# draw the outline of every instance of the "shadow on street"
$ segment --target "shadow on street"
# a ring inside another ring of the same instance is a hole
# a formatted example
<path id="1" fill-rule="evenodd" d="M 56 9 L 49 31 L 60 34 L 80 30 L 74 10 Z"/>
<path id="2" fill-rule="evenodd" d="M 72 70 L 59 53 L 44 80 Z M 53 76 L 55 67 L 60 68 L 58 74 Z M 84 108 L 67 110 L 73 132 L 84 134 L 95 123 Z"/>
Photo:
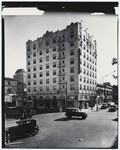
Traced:
<path id="1" fill-rule="evenodd" d="M 55 121 L 64 121 L 77 120 L 85 120 L 82 118 L 76 117 L 69 119 L 66 117 L 57 119 L 53 120 Z"/>

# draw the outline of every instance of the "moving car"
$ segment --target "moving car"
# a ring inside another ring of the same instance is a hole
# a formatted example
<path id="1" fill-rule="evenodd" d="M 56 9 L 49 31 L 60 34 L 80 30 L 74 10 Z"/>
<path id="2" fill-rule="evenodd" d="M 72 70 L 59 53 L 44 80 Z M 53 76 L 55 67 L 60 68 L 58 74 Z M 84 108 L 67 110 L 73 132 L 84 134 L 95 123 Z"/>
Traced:
<path id="1" fill-rule="evenodd" d="M 24 119 L 16 122 L 16 126 L 14 126 L 6 128 L 5 133 L 5 142 L 8 143 L 13 140 L 26 137 L 27 136 L 33 135 L 31 136 L 33 136 L 37 134 L 39 130 L 38 124 L 36 119 Z"/>
<path id="2" fill-rule="evenodd" d="M 111 105 L 113 106 L 110 106 L 109 111 L 110 112 L 115 112 L 117 108 L 115 105 Z"/>
<path id="3" fill-rule="evenodd" d="M 72 107 L 66 109 L 66 114 L 64 115 L 66 115 L 68 119 L 72 118 L 72 116 L 82 117 L 80 118 L 85 119 L 87 118 L 87 113 L 79 111 L 81 110 L 77 108 L 70 108 Z"/>
<path id="4" fill-rule="evenodd" d="M 101 107 L 101 109 L 106 109 L 107 108 L 107 104 L 105 103 L 103 103 Z"/>

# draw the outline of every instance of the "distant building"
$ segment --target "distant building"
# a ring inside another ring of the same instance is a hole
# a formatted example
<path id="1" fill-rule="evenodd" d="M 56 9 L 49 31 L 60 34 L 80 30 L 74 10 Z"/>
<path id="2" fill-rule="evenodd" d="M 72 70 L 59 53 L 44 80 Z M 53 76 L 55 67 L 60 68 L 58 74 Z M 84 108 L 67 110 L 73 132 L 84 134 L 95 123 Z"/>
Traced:
<path id="1" fill-rule="evenodd" d="M 97 84 L 97 89 L 96 94 L 97 92 L 97 103 L 105 103 L 113 101 L 113 89 L 111 85 L 109 85 L 111 84 L 107 82 L 106 84 L 106 82 L 102 84 Z"/>
<path id="2" fill-rule="evenodd" d="M 5 81 L 5 95 L 12 94 L 17 94 L 17 80 L 12 78 L 7 78 L 6 76 Z"/>
<path id="3" fill-rule="evenodd" d="M 95 95 L 96 91 L 97 79 L 97 54 L 96 41 L 88 34 L 87 30 L 83 30 L 82 24 L 77 22 L 78 23 L 72 23 L 64 29 L 60 31 L 52 32 L 47 31 L 43 36 L 34 41 L 29 40 L 26 44 L 27 71 L 27 91 L 28 99 L 33 101 L 34 107 L 53 108 L 62 105 L 64 108 L 68 106 L 79 107 L 83 103 L 88 103 L 91 95 Z"/>
<path id="4" fill-rule="evenodd" d="M 24 94 L 26 87 L 26 73 L 24 69 L 19 69 L 15 72 L 14 79 L 18 80 L 17 81 L 17 94 L 20 95 Z"/>

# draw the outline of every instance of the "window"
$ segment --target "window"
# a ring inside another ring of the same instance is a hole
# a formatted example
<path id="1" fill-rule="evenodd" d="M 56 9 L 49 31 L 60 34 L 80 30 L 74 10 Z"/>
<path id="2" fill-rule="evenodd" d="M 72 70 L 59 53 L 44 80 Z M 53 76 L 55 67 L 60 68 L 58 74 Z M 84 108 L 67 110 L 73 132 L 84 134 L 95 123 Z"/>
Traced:
<path id="1" fill-rule="evenodd" d="M 49 84 L 49 79 L 46 79 L 46 84 Z"/>
<path id="2" fill-rule="evenodd" d="M 70 67 L 70 73 L 74 73 L 74 67 Z"/>
<path id="3" fill-rule="evenodd" d="M 43 43 L 39 43 L 39 48 L 41 48 L 42 44 Z"/>
<path id="4" fill-rule="evenodd" d="M 28 65 L 30 65 L 30 61 L 28 61 Z"/>
<path id="5" fill-rule="evenodd" d="M 74 36 L 74 31 L 71 31 L 70 34 L 70 38 L 73 38 Z"/>
<path id="6" fill-rule="evenodd" d="M 80 76 L 80 81 L 82 81 L 82 76 Z"/>
<path id="7" fill-rule="evenodd" d="M 33 74 L 33 77 L 36 78 L 36 74 Z"/>
<path id="8" fill-rule="evenodd" d="M 65 77 L 63 77 L 63 80 L 65 80 Z"/>
<path id="9" fill-rule="evenodd" d="M 86 85 L 84 85 L 84 90 L 86 90 Z"/>
<path id="10" fill-rule="evenodd" d="M 83 65 L 86 66 L 86 62 L 84 61 Z"/>
<path id="11" fill-rule="evenodd" d="M 53 70 L 53 75 L 56 75 L 56 70 Z"/>
<path id="12" fill-rule="evenodd" d="M 27 58 L 28 58 L 29 60 L 30 56 L 29 54 Z"/>
<path id="13" fill-rule="evenodd" d="M 84 76 L 84 82 L 86 82 L 86 78 Z"/>
<path id="14" fill-rule="evenodd" d="M 74 49 L 70 50 L 70 56 L 74 55 L 74 50 L 72 50 Z"/>
<path id="15" fill-rule="evenodd" d="M 56 54 L 53 54 L 53 60 L 57 59 L 56 58 Z"/>
<path id="16" fill-rule="evenodd" d="M 36 52 L 34 52 L 33 55 L 33 57 L 36 57 Z"/>
<path id="17" fill-rule="evenodd" d="M 70 42 L 70 47 L 73 47 L 74 46 L 74 42 Z"/>
<path id="18" fill-rule="evenodd" d="M 82 68 L 80 66 L 80 73 L 82 73 Z"/>
<path id="19" fill-rule="evenodd" d="M 74 64 L 74 58 L 71 58 L 70 60 L 70 64 Z"/>
<path id="20" fill-rule="evenodd" d="M 85 49 L 85 44 L 83 47 L 84 51 Z"/>
<path id="21" fill-rule="evenodd" d="M 46 76 L 49 76 L 49 71 L 46 71 Z"/>
<path id="22" fill-rule="evenodd" d="M 49 48 L 47 48 L 46 51 L 46 53 L 49 53 Z"/>
<path id="23" fill-rule="evenodd" d="M 80 90 L 82 90 L 82 85 L 80 85 Z"/>
<path id="24" fill-rule="evenodd" d="M 87 90 L 89 91 L 89 86 L 87 86 Z"/>
<path id="25" fill-rule="evenodd" d="M 53 47 L 53 52 L 56 51 L 56 46 Z"/>
<path id="26" fill-rule="evenodd" d="M 37 49 L 36 48 L 36 44 L 33 45 L 33 50 Z"/>
<path id="27" fill-rule="evenodd" d="M 40 90 L 41 91 L 43 91 L 43 87 L 41 85 Z"/>
<path id="28" fill-rule="evenodd" d="M 42 51 L 41 52 L 40 50 L 39 55 L 42 55 Z"/>
<path id="29" fill-rule="evenodd" d="M 70 82 L 74 82 L 74 76 L 70 76 Z"/>
<path id="30" fill-rule="evenodd" d="M 57 89 L 57 87 L 55 86 L 53 86 L 53 90 L 56 91 Z"/>
<path id="31" fill-rule="evenodd" d="M 80 64 L 82 64 L 82 59 L 80 59 Z"/>
<path id="32" fill-rule="evenodd" d="M 86 54 L 84 53 L 83 57 L 86 58 Z"/>
<path id="33" fill-rule="evenodd" d="M 40 70 L 44 69 L 43 68 L 42 64 L 41 66 L 40 64 Z"/>
<path id="34" fill-rule="evenodd" d="M 31 83 L 32 82 L 28 81 L 28 85 L 31 85 Z"/>
<path id="35" fill-rule="evenodd" d="M 53 67 L 56 67 L 56 62 L 53 62 Z"/>
<path id="36" fill-rule="evenodd" d="M 42 59 L 42 56 L 39 60 L 40 64 L 43 60 Z"/>
<path id="37" fill-rule="evenodd" d="M 86 70 L 84 69 L 83 73 L 86 74 Z"/>
<path id="38" fill-rule="evenodd" d="M 34 58 L 33 63 L 36 64 L 36 59 L 35 60 Z"/>
<path id="39" fill-rule="evenodd" d="M 90 68 L 91 70 L 91 66 L 90 64 Z"/>
<path id="40" fill-rule="evenodd" d="M 56 83 L 56 78 L 53 78 L 53 83 Z"/>
<path id="41" fill-rule="evenodd" d="M 49 61 L 49 56 L 46 56 L 46 61 Z"/>
<path id="42" fill-rule="evenodd" d="M 36 92 L 36 88 L 34 86 L 34 92 Z"/>
<path id="43" fill-rule="evenodd" d="M 50 63 L 46 64 L 46 69 L 49 69 L 49 64 Z"/>
<path id="44" fill-rule="evenodd" d="M 32 89 L 28 88 L 28 92 L 31 92 L 31 90 Z"/>
<path id="45" fill-rule="evenodd" d="M 49 41 L 46 41 L 46 46 L 50 45 L 49 44 Z"/>
<path id="46" fill-rule="evenodd" d="M 87 63 L 87 68 L 89 68 L 89 63 Z"/>
<path id="47" fill-rule="evenodd" d="M 30 72 L 30 68 L 28 68 L 28 72 Z"/>
<path id="48" fill-rule="evenodd" d="M 43 80 L 41 78 L 40 80 L 40 84 L 43 84 Z"/>
<path id="49" fill-rule="evenodd" d="M 46 86 L 46 91 L 49 91 L 49 86 Z"/>
<path id="50" fill-rule="evenodd" d="M 56 43 L 56 38 L 53 38 L 53 43 Z"/>
<path id="51" fill-rule="evenodd" d="M 33 84 L 36 85 L 36 81 L 33 81 Z"/>
<path id="52" fill-rule="evenodd" d="M 89 75 L 89 71 L 87 69 L 87 75 Z"/>
<path id="53" fill-rule="evenodd" d="M 36 67 L 34 65 L 33 70 L 34 71 L 36 71 Z"/>
<path id="54" fill-rule="evenodd" d="M 83 35 L 83 40 L 85 43 L 85 35 Z"/>
<path id="55" fill-rule="evenodd" d="M 75 86 L 73 84 L 71 85 L 70 86 L 70 90 L 75 90 Z"/>
<path id="56" fill-rule="evenodd" d="M 28 79 L 32 78 L 31 77 L 29 73 L 28 75 Z"/>
<path id="57" fill-rule="evenodd" d="M 91 71 L 90 73 L 90 78 L 91 76 Z"/>
<path id="58" fill-rule="evenodd" d="M 87 83 L 89 83 L 89 79 L 87 77 Z"/>
<path id="59" fill-rule="evenodd" d="M 40 71 L 40 77 L 44 76 L 43 75 L 42 71 L 41 73 Z"/>
<path id="60" fill-rule="evenodd" d="M 90 58 L 90 63 L 91 61 L 91 56 Z"/>
<path id="61" fill-rule="evenodd" d="M 28 53 L 30 51 L 30 47 L 28 47 L 27 49 Z"/>
<path id="62" fill-rule="evenodd" d="M 87 60 L 89 60 L 89 56 L 87 54 Z"/>

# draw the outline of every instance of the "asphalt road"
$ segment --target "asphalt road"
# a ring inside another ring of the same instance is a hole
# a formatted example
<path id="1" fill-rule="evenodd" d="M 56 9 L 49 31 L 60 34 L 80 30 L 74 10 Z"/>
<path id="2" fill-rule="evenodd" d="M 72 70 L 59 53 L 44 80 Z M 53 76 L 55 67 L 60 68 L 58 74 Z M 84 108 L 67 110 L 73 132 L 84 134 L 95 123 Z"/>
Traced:
<path id="1" fill-rule="evenodd" d="M 64 112 L 62 114 L 56 113 L 52 113 L 36 115 L 33 117 L 38 119 L 40 129 L 38 134 L 35 136 L 17 140 L 10 143 L 5 147 L 10 148 L 109 148 L 112 146 L 117 135 L 117 122 L 112 120 L 116 118 L 117 114 L 116 112 L 107 112 L 107 110 L 94 111 L 88 110 L 87 109 L 88 116 L 86 120 L 81 120 L 78 118 L 74 118 L 70 120 L 67 119 Z"/>

